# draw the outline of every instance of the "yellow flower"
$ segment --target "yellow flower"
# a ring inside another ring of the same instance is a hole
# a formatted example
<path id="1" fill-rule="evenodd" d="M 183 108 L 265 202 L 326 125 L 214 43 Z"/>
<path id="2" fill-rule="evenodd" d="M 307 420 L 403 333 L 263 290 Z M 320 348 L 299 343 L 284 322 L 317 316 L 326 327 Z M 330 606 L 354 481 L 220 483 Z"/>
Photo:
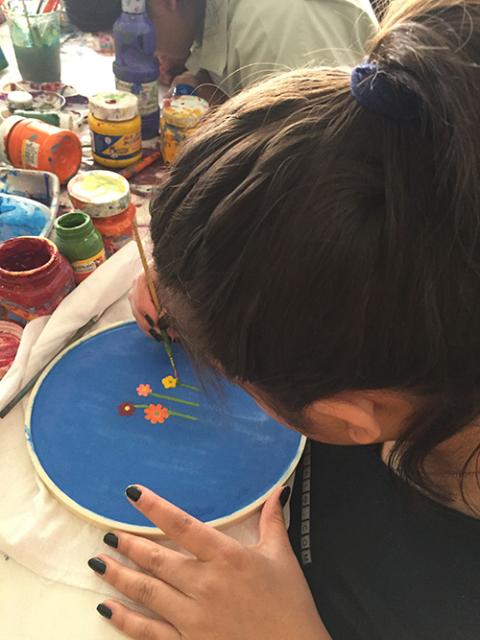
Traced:
<path id="1" fill-rule="evenodd" d="M 168 376 L 162 379 L 162 383 L 165 389 L 172 389 L 177 387 L 178 381 L 177 379 L 172 376 Z"/>

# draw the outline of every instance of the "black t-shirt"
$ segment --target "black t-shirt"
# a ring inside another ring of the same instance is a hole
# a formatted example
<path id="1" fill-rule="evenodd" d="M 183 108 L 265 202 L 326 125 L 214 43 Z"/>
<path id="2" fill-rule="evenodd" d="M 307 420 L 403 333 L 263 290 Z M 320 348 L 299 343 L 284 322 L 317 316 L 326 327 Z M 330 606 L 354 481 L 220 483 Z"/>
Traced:
<path id="1" fill-rule="evenodd" d="M 322 619 L 334 640 L 480 640 L 480 521 L 435 503 L 396 477 L 382 462 L 377 447 L 339 447 L 310 442 L 298 471 L 291 504 L 290 539 L 310 586 Z"/>

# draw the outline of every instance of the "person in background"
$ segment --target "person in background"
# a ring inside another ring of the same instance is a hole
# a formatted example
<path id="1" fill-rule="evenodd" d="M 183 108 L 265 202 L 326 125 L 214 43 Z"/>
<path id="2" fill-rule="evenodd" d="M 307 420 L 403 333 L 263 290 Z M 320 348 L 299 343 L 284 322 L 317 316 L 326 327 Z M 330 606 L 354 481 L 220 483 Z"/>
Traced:
<path id="1" fill-rule="evenodd" d="M 228 96 L 272 73 L 305 66 L 322 65 L 336 66 L 353 64 L 361 58 L 367 40 L 375 33 L 377 22 L 369 0 L 148 0 L 149 13 L 155 25 L 157 38 L 157 48 L 163 84 L 187 83 L 195 86 L 213 84 Z M 66 0 L 64 5 L 72 24 L 85 31 L 110 30 L 121 11 L 121 0 Z"/>
<path id="2" fill-rule="evenodd" d="M 65 9 L 69 19 L 72 24 L 82 31 L 88 32 L 107 31 L 111 30 L 115 21 L 119 16 L 121 12 L 121 0 L 63 0 Z"/>
<path id="3" fill-rule="evenodd" d="M 158 50 L 164 83 L 185 83 L 195 86 L 211 83 L 229 96 L 270 74 L 300 67 L 324 65 L 332 66 L 353 65 L 361 59 L 366 43 L 375 33 L 377 22 L 369 0 L 149 0 L 149 8 L 156 27 Z M 177 75 L 184 64 L 187 73 Z"/>

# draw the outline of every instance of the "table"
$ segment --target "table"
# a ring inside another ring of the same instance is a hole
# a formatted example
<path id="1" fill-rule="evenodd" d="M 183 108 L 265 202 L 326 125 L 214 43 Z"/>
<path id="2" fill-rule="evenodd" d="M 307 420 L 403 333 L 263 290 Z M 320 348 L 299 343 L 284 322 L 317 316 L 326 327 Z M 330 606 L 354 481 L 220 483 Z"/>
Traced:
<path id="1" fill-rule="evenodd" d="M 102 601 L 102 596 L 94 592 L 47 581 L 21 566 L 11 559 L 6 559 L 0 552 L 0 637 L 11 640 L 118 640 L 125 637 L 104 621 L 95 610 L 98 603 Z M 114 79 L 111 70 L 112 58 L 98 54 L 72 39 L 64 48 L 62 55 L 63 79 L 66 83 L 74 85 L 80 93 L 87 95 L 114 88 Z M 20 80 L 6 24 L 0 28 L 0 44 L 10 64 L 9 68 L 0 75 L 0 85 Z M 144 225 L 148 222 L 148 212 L 144 206 L 142 221 Z M 95 73 L 87 71 L 94 65 Z"/>

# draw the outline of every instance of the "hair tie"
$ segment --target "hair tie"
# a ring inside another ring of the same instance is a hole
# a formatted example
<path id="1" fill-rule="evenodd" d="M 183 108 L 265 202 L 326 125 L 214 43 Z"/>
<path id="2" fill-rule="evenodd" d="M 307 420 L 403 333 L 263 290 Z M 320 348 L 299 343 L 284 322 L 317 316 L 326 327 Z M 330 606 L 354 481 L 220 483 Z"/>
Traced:
<path id="1" fill-rule="evenodd" d="M 365 62 L 353 68 L 351 76 L 351 93 L 359 104 L 368 111 L 387 118 L 398 121 L 406 121 L 415 119 L 419 117 L 419 99 L 415 93 L 400 83 L 393 81 L 392 76 L 378 68 L 377 63 Z"/>

